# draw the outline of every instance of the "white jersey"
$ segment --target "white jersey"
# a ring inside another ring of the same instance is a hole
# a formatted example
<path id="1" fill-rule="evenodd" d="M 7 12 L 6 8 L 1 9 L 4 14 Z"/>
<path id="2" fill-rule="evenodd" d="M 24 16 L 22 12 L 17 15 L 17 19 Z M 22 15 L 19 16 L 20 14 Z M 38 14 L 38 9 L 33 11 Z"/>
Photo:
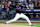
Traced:
<path id="1" fill-rule="evenodd" d="M 33 6 L 34 8 L 34 4 L 29 4 L 30 9 L 34 9 Z"/>
<path id="2" fill-rule="evenodd" d="M 20 2 L 24 1 L 26 0 L 17 0 Z"/>
<path id="3" fill-rule="evenodd" d="M 2 8 L 4 8 L 4 5 L 2 5 Z"/>

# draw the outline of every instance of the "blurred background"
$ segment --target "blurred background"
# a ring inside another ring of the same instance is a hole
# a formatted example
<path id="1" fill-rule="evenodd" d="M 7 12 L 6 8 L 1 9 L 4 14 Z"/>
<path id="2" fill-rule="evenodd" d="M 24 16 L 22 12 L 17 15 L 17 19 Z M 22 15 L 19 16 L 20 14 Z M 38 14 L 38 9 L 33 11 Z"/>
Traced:
<path id="1" fill-rule="evenodd" d="M 9 20 L 14 18 L 16 13 L 16 9 L 18 6 L 18 4 L 22 6 L 23 6 L 22 9 L 23 13 L 28 16 L 30 20 L 35 22 L 36 21 L 40 21 L 40 0 L 0 0 L 0 20 Z M 22 18 L 18 19 L 19 20 L 24 20 L 25 22 L 25 19 L 20 19 Z"/>

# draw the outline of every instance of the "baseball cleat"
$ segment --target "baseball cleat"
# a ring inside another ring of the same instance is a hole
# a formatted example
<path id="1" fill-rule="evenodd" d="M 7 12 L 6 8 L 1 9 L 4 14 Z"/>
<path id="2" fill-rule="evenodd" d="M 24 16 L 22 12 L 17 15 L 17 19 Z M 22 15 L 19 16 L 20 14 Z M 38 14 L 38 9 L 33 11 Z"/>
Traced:
<path id="1" fill-rule="evenodd" d="M 5 24 L 7 24 L 6 22 Z"/>
<path id="2" fill-rule="evenodd" d="M 30 25 L 33 26 L 35 25 Z"/>

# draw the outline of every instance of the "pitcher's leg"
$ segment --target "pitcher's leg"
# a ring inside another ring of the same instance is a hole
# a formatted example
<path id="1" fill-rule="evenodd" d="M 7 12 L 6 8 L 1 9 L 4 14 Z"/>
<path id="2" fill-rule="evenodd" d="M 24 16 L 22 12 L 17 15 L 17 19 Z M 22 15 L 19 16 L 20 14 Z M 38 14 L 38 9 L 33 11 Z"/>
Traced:
<path id="1" fill-rule="evenodd" d="M 29 24 L 29 25 L 33 25 L 32 24 L 28 17 L 26 15 L 25 18 Z"/>
<path id="2" fill-rule="evenodd" d="M 7 23 L 13 22 L 20 18 L 20 15 L 18 14 L 15 15 L 17 16 L 13 17 L 15 18 L 11 20 L 6 22 Z"/>
<path id="3" fill-rule="evenodd" d="M 33 25 L 32 24 L 27 16 L 23 14 L 21 14 L 22 18 L 26 19 L 28 21 L 29 25 Z"/>

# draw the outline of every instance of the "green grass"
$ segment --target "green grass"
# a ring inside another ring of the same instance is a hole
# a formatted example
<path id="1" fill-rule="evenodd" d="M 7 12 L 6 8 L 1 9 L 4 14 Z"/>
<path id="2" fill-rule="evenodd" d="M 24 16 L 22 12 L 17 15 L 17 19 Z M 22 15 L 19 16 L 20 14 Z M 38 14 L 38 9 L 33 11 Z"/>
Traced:
<path id="1" fill-rule="evenodd" d="M 10 24 L 14 24 L 18 25 L 29 26 L 29 24 L 27 23 L 8 23 Z M 40 23 L 31 23 L 37 27 L 40 27 Z M 0 23 L 0 24 L 4 24 L 5 23 Z"/>

